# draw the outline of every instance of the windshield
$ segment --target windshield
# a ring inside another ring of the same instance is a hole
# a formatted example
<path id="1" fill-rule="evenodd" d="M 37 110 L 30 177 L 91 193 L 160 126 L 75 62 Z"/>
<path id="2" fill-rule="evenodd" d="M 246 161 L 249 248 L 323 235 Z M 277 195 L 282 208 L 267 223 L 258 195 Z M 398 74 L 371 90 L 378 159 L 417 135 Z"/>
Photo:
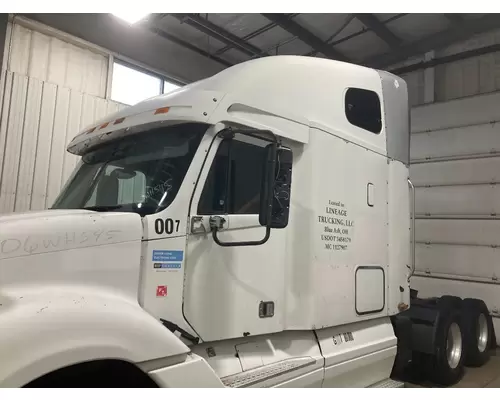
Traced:
<path id="1" fill-rule="evenodd" d="M 98 211 L 116 211 L 135 212 L 144 215 L 155 213 L 169 206 L 175 198 L 204 133 L 208 126 L 204 124 L 191 123 L 154 129 L 108 143 L 84 155 L 76 171 L 53 205 L 52 209 L 86 209 Z"/>

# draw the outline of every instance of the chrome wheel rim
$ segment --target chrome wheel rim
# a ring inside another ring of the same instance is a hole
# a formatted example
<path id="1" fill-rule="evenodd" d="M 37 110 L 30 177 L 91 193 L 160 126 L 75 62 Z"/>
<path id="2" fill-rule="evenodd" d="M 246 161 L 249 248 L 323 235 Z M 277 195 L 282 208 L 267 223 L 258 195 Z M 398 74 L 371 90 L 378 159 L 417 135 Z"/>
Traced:
<path id="1" fill-rule="evenodd" d="M 446 352 L 448 364 L 450 368 L 455 369 L 459 365 L 462 353 L 462 341 L 461 332 L 460 328 L 457 323 L 453 322 L 450 326 L 448 330 L 447 338 L 446 343 Z"/>
<path id="2" fill-rule="evenodd" d="M 486 317 L 482 312 L 479 316 L 477 323 L 477 344 L 479 352 L 483 352 L 486 350 L 488 341 L 488 328 L 487 319 Z"/>

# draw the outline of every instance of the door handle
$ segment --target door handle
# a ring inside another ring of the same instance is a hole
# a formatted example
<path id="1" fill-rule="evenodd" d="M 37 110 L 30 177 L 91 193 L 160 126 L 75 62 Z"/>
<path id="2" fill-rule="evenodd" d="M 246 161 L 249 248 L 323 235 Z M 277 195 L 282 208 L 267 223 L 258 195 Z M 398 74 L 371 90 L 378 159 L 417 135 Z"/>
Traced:
<path id="1" fill-rule="evenodd" d="M 369 207 L 373 207 L 374 205 L 374 187 L 373 183 L 368 183 L 367 186 L 367 204 Z"/>

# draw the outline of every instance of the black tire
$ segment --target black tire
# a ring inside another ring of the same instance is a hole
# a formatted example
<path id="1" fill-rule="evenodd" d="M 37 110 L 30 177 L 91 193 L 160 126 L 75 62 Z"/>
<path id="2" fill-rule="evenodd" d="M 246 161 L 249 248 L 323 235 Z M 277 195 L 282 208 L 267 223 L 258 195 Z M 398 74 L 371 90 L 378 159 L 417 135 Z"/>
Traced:
<path id="1" fill-rule="evenodd" d="M 469 298 L 463 300 L 461 318 L 464 331 L 464 341 L 466 354 L 465 365 L 473 367 L 479 367 L 485 364 L 490 358 L 490 350 L 493 338 L 493 326 L 491 317 L 485 303 L 481 300 Z"/>
<path id="2" fill-rule="evenodd" d="M 454 299 L 449 300 L 439 303 L 440 314 L 437 322 L 435 338 L 435 354 L 430 358 L 429 379 L 433 382 L 440 385 L 447 386 L 457 383 L 463 377 L 465 356 L 464 347 L 464 333 L 460 316 L 460 311 L 456 308 Z M 450 339 L 455 345 L 456 351 L 449 353 L 448 348 Z"/>
<path id="3" fill-rule="evenodd" d="M 410 382 L 422 385 L 427 381 L 431 379 L 431 376 L 429 376 L 429 372 L 431 364 L 431 360 L 432 356 L 428 354 L 417 352 L 413 352 L 410 367 L 407 371 L 407 377 Z"/>
<path id="4" fill-rule="evenodd" d="M 460 309 L 462 306 L 462 299 L 458 297 L 449 295 L 446 295 L 439 297 L 437 303 L 439 308 L 443 310 L 449 308 L 453 308 Z"/>

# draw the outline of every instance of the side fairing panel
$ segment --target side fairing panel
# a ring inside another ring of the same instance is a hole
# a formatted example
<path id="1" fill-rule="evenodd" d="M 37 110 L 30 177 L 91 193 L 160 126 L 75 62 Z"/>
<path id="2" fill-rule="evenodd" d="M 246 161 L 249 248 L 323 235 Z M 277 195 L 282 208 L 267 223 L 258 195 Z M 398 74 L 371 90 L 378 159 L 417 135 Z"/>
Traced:
<path id="1" fill-rule="evenodd" d="M 410 287 L 408 279 L 412 262 L 411 258 L 410 191 L 408 183 L 408 167 L 397 161 L 390 161 L 389 166 L 388 211 L 388 248 L 389 252 L 388 285 L 388 311 L 390 315 L 394 315 L 400 311 L 398 307 L 400 304 L 403 309 L 405 305 L 409 305 L 409 292 Z"/>

